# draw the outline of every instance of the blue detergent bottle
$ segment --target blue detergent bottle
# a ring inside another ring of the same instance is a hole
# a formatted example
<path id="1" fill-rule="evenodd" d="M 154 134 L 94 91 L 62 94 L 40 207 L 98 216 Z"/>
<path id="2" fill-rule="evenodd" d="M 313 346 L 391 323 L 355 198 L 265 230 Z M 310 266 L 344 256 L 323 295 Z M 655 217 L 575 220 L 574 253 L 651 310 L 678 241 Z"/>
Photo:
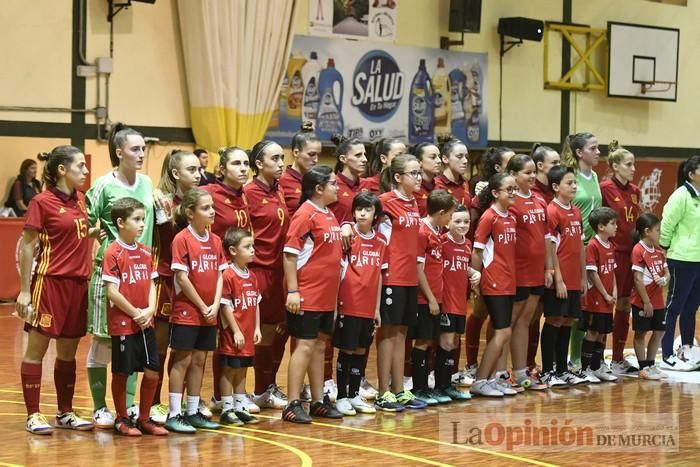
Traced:
<path id="1" fill-rule="evenodd" d="M 408 138 L 410 144 L 415 144 L 423 142 L 432 142 L 434 138 L 435 117 L 434 112 L 434 92 L 431 79 L 426 70 L 425 59 L 420 59 L 418 70 L 414 77 L 411 85 L 409 105 L 409 131 Z"/>
<path id="2" fill-rule="evenodd" d="M 323 140 L 330 140 L 333 135 L 338 133 L 343 134 L 343 128 L 342 105 L 344 88 L 342 76 L 335 67 L 334 58 L 328 58 L 327 67 L 320 72 L 318 83 L 320 98 L 317 117 L 315 126 L 318 137 Z"/>
<path id="3" fill-rule="evenodd" d="M 466 76 L 461 69 L 455 68 L 449 73 L 450 87 L 451 111 L 451 123 L 452 135 L 464 141 L 466 131 L 465 124 L 464 100 L 467 96 L 467 87 Z"/>

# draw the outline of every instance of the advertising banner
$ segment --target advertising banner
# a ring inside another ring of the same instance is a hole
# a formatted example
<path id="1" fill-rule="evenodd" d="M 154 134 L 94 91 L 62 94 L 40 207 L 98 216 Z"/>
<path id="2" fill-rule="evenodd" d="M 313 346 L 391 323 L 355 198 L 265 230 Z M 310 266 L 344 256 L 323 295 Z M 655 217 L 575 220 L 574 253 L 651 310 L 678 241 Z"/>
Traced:
<path id="1" fill-rule="evenodd" d="M 346 37 L 358 39 L 380 40 L 394 42 L 396 37 L 396 20 L 398 0 L 309 0 L 309 30 L 311 35 Z"/>

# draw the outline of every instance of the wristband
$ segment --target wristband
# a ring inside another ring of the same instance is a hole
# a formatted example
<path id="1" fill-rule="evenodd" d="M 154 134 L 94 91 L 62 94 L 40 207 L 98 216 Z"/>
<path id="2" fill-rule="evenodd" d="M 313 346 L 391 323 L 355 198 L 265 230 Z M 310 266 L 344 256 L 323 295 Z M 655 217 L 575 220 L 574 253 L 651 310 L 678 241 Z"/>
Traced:
<path id="1" fill-rule="evenodd" d="M 297 293 L 299 293 L 299 290 L 298 289 L 294 289 L 292 290 L 288 290 L 288 294 Z"/>

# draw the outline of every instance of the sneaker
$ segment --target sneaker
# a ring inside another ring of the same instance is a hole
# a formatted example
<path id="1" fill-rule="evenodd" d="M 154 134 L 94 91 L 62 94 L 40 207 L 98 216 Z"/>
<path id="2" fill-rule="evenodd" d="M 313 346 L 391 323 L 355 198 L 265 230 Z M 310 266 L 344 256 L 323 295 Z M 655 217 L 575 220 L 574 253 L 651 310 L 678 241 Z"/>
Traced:
<path id="1" fill-rule="evenodd" d="M 347 416 L 353 416 L 357 413 L 351 403 L 349 398 L 341 398 L 336 401 L 336 408 L 342 415 Z"/>
<path id="2" fill-rule="evenodd" d="M 614 382 L 618 380 L 618 377 L 613 374 L 612 372 L 608 372 L 602 367 L 599 368 L 599 369 L 592 373 L 601 381 L 606 382 Z"/>
<path id="3" fill-rule="evenodd" d="M 415 397 L 410 390 L 404 389 L 403 391 L 399 392 L 396 396 L 397 401 L 405 407 L 411 409 L 424 409 L 428 407 L 426 403 L 415 398 Z"/>
<path id="4" fill-rule="evenodd" d="M 244 422 L 238 418 L 236 413 L 232 410 L 226 410 L 221 413 L 220 418 L 220 424 L 224 426 L 240 426 L 244 425 Z"/>
<path id="5" fill-rule="evenodd" d="M 114 425 L 115 420 L 113 415 L 110 410 L 106 407 L 102 407 L 93 413 L 93 422 L 95 427 L 99 429 L 111 429 Z"/>
<path id="6" fill-rule="evenodd" d="M 682 359 L 692 367 L 692 370 L 696 370 L 700 365 L 700 349 L 696 346 L 683 345 L 681 350 L 679 353 L 679 357 Z"/>
<path id="7" fill-rule="evenodd" d="M 651 366 L 653 367 L 651 367 L 654 374 L 658 375 L 660 378 L 661 379 L 668 379 L 668 375 L 660 370 L 658 366 L 654 365 Z"/>
<path id="8" fill-rule="evenodd" d="M 36 412 L 27 417 L 25 428 L 29 433 L 40 435 L 49 435 L 53 432 L 53 428 L 48 422 L 45 416 L 38 412 Z"/>
<path id="9" fill-rule="evenodd" d="M 289 422 L 303 424 L 309 424 L 312 422 L 312 418 L 306 412 L 303 408 L 301 400 L 295 400 L 290 402 L 287 406 L 283 408 L 282 413 L 282 420 Z"/>
<path id="10" fill-rule="evenodd" d="M 434 389 L 428 391 L 429 396 L 436 400 L 439 404 L 443 404 L 447 403 L 452 402 L 452 398 L 442 391 L 438 389 Z"/>
<path id="11" fill-rule="evenodd" d="M 261 394 L 253 397 L 253 402 L 260 408 L 264 408 L 281 409 L 288 405 L 286 400 L 279 397 L 275 394 L 276 385 L 272 384 L 268 386 L 265 392 Z"/>
<path id="12" fill-rule="evenodd" d="M 208 419 L 211 419 L 213 415 L 206 402 L 201 398 L 200 398 L 198 406 L 198 413 L 200 413 L 205 417 Z"/>
<path id="13" fill-rule="evenodd" d="M 502 395 L 512 396 L 517 394 L 517 392 L 512 386 L 509 380 L 509 375 L 506 373 L 498 376 L 494 379 L 492 384 L 496 385 L 498 390 L 504 394 Z"/>
<path id="14" fill-rule="evenodd" d="M 515 378 L 514 373 L 513 371 L 509 371 L 507 376 L 507 380 L 509 384 L 510 384 L 512 389 L 516 391 L 516 393 L 520 393 L 524 392 L 526 388 L 518 383 Z M 529 380 L 525 380 L 524 383 L 527 384 L 529 383 Z"/>
<path id="15" fill-rule="evenodd" d="M 276 397 L 285 401 L 287 401 L 288 397 L 286 393 L 285 394 L 277 384 L 273 384 L 273 393 Z M 309 392 L 310 390 L 310 385 L 309 387 Z"/>
<path id="16" fill-rule="evenodd" d="M 179 414 L 174 417 L 169 417 L 166 421 L 164 427 L 169 431 L 184 434 L 192 434 L 196 433 L 196 429 L 183 414 Z"/>
<path id="17" fill-rule="evenodd" d="M 350 399 L 350 403 L 357 413 L 366 414 L 376 414 L 376 409 L 371 405 L 359 394 L 354 397 L 354 398 Z"/>
<path id="18" fill-rule="evenodd" d="M 323 392 L 329 396 L 331 402 L 335 402 L 337 398 L 337 392 L 338 394 L 337 386 L 336 382 L 332 379 L 331 379 L 324 381 L 324 387 Z"/>
<path id="19" fill-rule="evenodd" d="M 528 390 L 533 390 L 538 391 L 547 389 L 547 385 L 543 383 L 540 379 L 532 374 L 530 370 L 526 370 L 525 375 L 520 377 L 516 377 L 514 372 L 513 378 L 518 385 Z"/>
<path id="20" fill-rule="evenodd" d="M 589 383 L 595 384 L 599 384 L 602 380 L 597 376 L 597 372 L 588 367 L 587 369 L 583 371 L 583 373 L 586 377 Z"/>
<path id="21" fill-rule="evenodd" d="M 310 407 L 309 414 L 313 417 L 320 417 L 334 419 L 342 419 L 343 415 L 335 406 L 331 401 L 328 392 L 324 396 L 323 401 L 316 401 L 312 403 Z"/>
<path id="22" fill-rule="evenodd" d="M 253 401 L 248 394 L 244 394 L 246 395 L 239 397 L 234 395 L 234 400 L 239 402 L 244 409 L 250 413 L 260 413 L 260 407 L 256 404 Z M 282 393 L 284 392 L 279 391 L 280 394 L 285 396 L 284 399 L 285 401 L 287 399 L 286 394 Z"/>
<path id="23" fill-rule="evenodd" d="M 559 374 L 558 377 L 564 381 L 565 381 L 567 385 L 572 386 L 583 384 L 588 382 L 587 378 L 583 375 L 578 375 L 580 374 L 568 371 Z"/>
<path id="24" fill-rule="evenodd" d="M 473 364 L 469 366 L 465 366 L 463 372 L 465 376 L 471 378 L 472 380 L 476 380 L 476 376 L 478 368 L 478 364 Z"/>
<path id="25" fill-rule="evenodd" d="M 138 405 L 133 405 L 127 408 L 127 416 L 133 420 L 135 420 L 139 417 L 140 410 Z"/>
<path id="26" fill-rule="evenodd" d="M 113 428 L 115 432 L 120 435 L 134 437 L 142 436 L 142 432 L 137 428 L 134 423 L 130 418 L 126 417 L 119 417 L 115 422 Z"/>
<path id="27" fill-rule="evenodd" d="M 399 412 L 403 411 L 405 407 L 397 401 L 397 399 L 395 395 L 389 391 L 387 391 L 382 395 L 378 396 L 375 400 L 374 405 L 376 409 L 387 412 Z"/>
<path id="28" fill-rule="evenodd" d="M 428 387 L 432 389 L 433 388 L 435 388 L 435 378 L 434 371 L 431 371 L 428 376 Z"/>
<path id="29" fill-rule="evenodd" d="M 94 423 L 88 420 L 83 419 L 79 417 L 76 413 L 71 411 L 61 414 L 56 414 L 55 426 L 56 428 L 69 429 L 80 431 L 88 431 L 94 429 Z"/>
<path id="30" fill-rule="evenodd" d="M 245 424 L 255 424 L 259 423 L 259 420 L 248 411 L 244 408 L 240 409 L 242 410 L 235 410 L 235 414 L 237 418 Z"/>
<path id="31" fill-rule="evenodd" d="M 613 361 L 610 368 L 613 374 L 618 376 L 622 376 L 635 375 L 639 370 L 628 362 L 626 359 L 621 361 Z"/>
<path id="32" fill-rule="evenodd" d="M 201 429 L 205 429 L 216 430 L 222 426 L 217 423 L 213 422 L 201 412 L 199 411 L 193 415 L 185 415 L 187 420 L 194 428 Z"/>
<path id="33" fill-rule="evenodd" d="M 304 401 L 305 402 L 310 402 L 312 399 L 311 391 L 310 389 L 310 385 L 308 384 L 304 384 L 300 392 L 300 400 Z"/>
<path id="34" fill-rule="evenodd" d="M 487 397 L 503 397 L 504 393 L 500 391 L 497 387 L 491 384 L 492 382 L 488 380 L 478 380 L 472 385 L 470 390 L 472 395 Z"/>
<path id="35" fill-rule="evenodd" d="M 164 424 L 167 419 L 168 413 L 168 407 L 163 404 L 158 404 L 152 406 L 150 410 L 150 419 L 159 424 Z"/>
<path id="36" fill-rule="evenodd" d="M 671 355 L 671 357 L 663 358 L 660 364 L 661 369 L 676 371 L 681 371 L 685 372 L 693 370 L 693 366 L 689 363 L 681 358 L 677 355 Z"/>
<path id="37" fill-rule="evenodd" d="M 655 367 L 651 366 L 641 369 L 639 373 L 639 377 L 642 379 L 651 380 L 660 380 L 661 378 L 660 374 L 659 374 L 654 371 Z"/>
<path id="38" fill-rule="evenodd" d="M 540 378 L 543 384 L 547 386 L 547 388 L 564 388 L 568 387 L 567 382 L 562 379 L 553 371 L 549 371 L 544 373 Z"/>
<path id="39" fill-rule="evenodd" d="M 360 388 L 359 395 L 366 400 L 373 400 L 378 396 L 378 392 L 367 379 L 366 377 L 362 377 Z"/>
<path id="40" fill-rule="evenodd" d="M 427 391 L 419 390 L 414 392 L 414 397 L 417 399 L 424 402 L 429 406 L 433 405 L 437 405 L 439 401 L 434 397 L 434 391 Z"/>
<path id="41" fill-rule="evenodd" d="M 223 405 L 223 401 L 215 399 L 213 395 L 210 400 L 209 409 L 210 410 L 212 414 L 220 414 L 222 413 Z"/>
<path id="42" fill-rule="evenodd" d="M 581 366 L 580 362 L 576 363 L 569 361 L 567 364 L 567 370 L 564 370 L 573 373 L 577 372 L 581 370 Z M 560 374 L 563 373 L 562 371 Z"/>
<path id="43" fill-rule="evenodd" d="M 168 430 L 158 424 L 153 420 L 149 418 L 147 421 L 137 420 L 136 425 L 137 428 L 141 433 L 150 435 L 159 436 L 168 436 Z"/>
<path id="44" fill-rule="evenodd" d="M 466 370 L 462 370 L 452 375 L 451 380 L 452 384 L 459 387 L 471 386 L 475 380 L 466 374 Z"/>
<path id="45" fill-rule="evenodd" d="M 404 376 L 403 381 L 403 385 L 404 389 L 411 390 L 413 389 L 412 377 L 408 377 Z"/>
<path id="46" fill-rule="evenodd" d="M 455 401 L 465 401 L 471 399 L 471 394 L 467 391 L 462 391 L 457 388 L 453 386 L 450 386 L 445 389 L 441 391 L 450 398 Z"/>

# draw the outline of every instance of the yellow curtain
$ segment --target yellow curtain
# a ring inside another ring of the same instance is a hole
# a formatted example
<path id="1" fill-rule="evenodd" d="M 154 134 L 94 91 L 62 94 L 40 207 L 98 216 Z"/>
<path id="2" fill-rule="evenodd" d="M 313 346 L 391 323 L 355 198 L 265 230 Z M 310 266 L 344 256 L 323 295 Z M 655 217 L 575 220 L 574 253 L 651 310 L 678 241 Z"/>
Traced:
<path id="1" fill-rule="evenodd" d="M 269 123 L 278 95 L 283 72 L 286 68 L 293 37 L 292 28 L 300 0 L 178 0 L 178 10 L 193 132 L 198 145 L 210 150 L 233 145 L 249 148 L 263 137 Z"/>

